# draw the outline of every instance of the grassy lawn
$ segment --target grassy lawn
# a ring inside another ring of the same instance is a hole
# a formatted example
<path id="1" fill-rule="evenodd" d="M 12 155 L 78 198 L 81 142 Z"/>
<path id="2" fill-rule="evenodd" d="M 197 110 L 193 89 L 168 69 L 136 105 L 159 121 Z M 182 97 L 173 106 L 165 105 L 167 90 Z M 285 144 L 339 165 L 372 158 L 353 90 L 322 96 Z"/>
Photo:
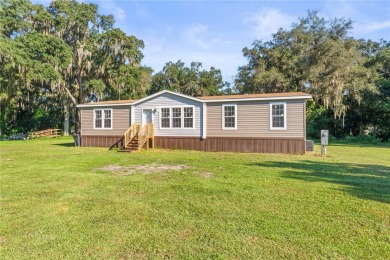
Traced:
<path id="1" fill-rule="evenodd" d="M 390 259 L 390 147 L 383 146 L 335 145 L 328 147 L 328 157 L 324 158 L 314 154 L 301 156 L 259 154 L 209 153 L 190 151 L 154 150 L 131 154 L 109 151 L 104 148 L 83 148 L 71 146 L 72 138 L 59 139 L 1 142 L 1 187 L 0 258 L 111 258 L 115 259 L 140 258 L 352 258 Z"/>

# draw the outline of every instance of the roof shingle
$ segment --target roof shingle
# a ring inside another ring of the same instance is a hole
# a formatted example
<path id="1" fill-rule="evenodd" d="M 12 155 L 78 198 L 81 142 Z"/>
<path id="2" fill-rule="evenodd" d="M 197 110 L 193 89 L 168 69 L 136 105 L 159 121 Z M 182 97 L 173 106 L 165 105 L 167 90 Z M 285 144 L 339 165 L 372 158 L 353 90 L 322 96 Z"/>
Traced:
<path id="1" fill-rule="evenodd" d="M 250 94 L 232 95 L 212 96 L 197 97 L 202 100 L 211 100 L 230 99 L 238 99 L 257 98 L 263 98 L 282 97 L 288 97 L 305 96 L 310 97 L 311 95 L 301 92 L 290 92 L 286 93 L 272 93 L 254 94 Z"/>

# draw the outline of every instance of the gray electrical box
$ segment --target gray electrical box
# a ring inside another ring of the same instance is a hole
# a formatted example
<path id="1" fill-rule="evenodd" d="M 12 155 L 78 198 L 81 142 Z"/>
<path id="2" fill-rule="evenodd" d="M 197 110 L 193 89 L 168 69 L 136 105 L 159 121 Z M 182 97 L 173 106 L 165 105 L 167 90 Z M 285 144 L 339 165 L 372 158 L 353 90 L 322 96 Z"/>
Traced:
<path id="1" fill-rule="evenodd" d="M 306 140 L 306 151 L 314 151 L 314 141 L 310 140 Z"/>
<path id="2" fill-rule="evenodd" d="M 329 130 L 321 130 L 321 145 L 323 145 L 327 146 L 328 144 Z"/>

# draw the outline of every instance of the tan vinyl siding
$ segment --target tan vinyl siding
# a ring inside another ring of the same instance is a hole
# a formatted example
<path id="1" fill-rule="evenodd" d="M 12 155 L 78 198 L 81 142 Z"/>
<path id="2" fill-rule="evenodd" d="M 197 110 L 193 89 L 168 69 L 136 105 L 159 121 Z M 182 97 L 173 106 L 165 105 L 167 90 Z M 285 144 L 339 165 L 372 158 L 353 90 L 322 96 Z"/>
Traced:
<path id="1" fill-rule="evenodd" d="M 97 107 L 94 109 L 112 109 L 112 129 L 94 129 L 94 125 L 93 118 L 94 118 L 93 113 L 94 108 L 81 108 L 81 135 L 107 136 L 117 136 L 122 135 L 127 130 L 130 125 L 130 106 L 114 106 L 112 107 L 108 106 L 106 107 Z"/>
<path id="2" fill-rule="evenodd" d="M 305 134 L 304 118 L 305 100 L 279 100 L 276 102 L 286 102 L 287 124 L 287 130 L 270 130 L 270 101 L 249 101 L 229 102 L 207 103 L 207 137 L 286 137 L 303 138 Z M 237 104 L 237 130 L 222 130 L 222 104 Z"/>

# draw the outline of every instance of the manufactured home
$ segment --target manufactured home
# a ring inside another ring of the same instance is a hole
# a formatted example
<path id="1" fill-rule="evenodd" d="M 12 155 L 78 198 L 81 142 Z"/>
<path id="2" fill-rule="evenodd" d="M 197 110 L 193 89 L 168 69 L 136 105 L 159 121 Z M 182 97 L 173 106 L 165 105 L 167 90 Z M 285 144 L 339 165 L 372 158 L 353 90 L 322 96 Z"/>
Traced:
<path id="1" fill-rule="evenodd" d="M 284 93 L 256 94 L 195 97 L 165 90 L 138 100 L 123 100 L 81 104 L 77 106 L 81 113 L 81 146 L 101 146 L 108 147 L 119 146 L 123 151 L 145 148 L 153 146 L 160 148 L 210 151 L 252 152 L 267 153 L 280 153 L 303 154 L 305 150 L 306 126 L 306 100 L 312 96 L 302 92 Z"/>

